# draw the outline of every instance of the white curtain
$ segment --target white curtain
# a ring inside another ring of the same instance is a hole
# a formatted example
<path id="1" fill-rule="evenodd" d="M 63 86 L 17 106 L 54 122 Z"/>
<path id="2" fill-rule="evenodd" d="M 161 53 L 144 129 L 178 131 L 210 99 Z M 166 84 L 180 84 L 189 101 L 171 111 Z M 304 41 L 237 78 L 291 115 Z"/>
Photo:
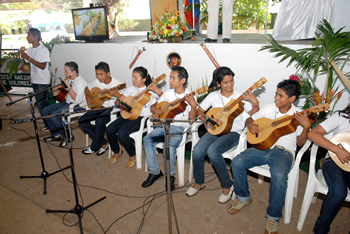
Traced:
<path id="1" fill-rule="evenodd" d="M 336 30 L 342 27 L 347 26 L 343 31 L 350 31 L 350 0 L 282 0 L 273 31 L 273 37 L 277 40 L 296 40 L 314 38 L 317 26 L 322 19 L 326 19 L 332 26 Z"/>

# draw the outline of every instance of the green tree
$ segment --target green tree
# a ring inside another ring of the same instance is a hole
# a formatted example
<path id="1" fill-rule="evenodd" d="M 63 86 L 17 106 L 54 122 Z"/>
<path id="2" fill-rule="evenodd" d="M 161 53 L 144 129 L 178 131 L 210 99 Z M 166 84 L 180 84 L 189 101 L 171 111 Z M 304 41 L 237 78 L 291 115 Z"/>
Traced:
<path id="1" fill-rule="evenodd" d="M 250 29 L 253 25 L 257 25 L 261 28 L 264 28 L 264 24 L 266 16 L 266 4 L 265 0 L 234 0 L 233 9 L 233 21 L 232 23 L 233 29 Z M 202 13 L 202 17 L 200 23 L 208 23 L 208 12 L 207 8 L 208 8 L 207 0 L 203 0 L 203 2 L 199 4 L 200 3 L 195 3 L 195 7 L 199 7 Z M 192 3 L 185 8 L 185 11 L 192 9 Z M 219 12 L 220 16 L 222 13 L 222 6 L 220 2 Z M 268 14 L 268 21 L 272 17 Z M 277 1 L 279 0 L 274 0 Z"/>

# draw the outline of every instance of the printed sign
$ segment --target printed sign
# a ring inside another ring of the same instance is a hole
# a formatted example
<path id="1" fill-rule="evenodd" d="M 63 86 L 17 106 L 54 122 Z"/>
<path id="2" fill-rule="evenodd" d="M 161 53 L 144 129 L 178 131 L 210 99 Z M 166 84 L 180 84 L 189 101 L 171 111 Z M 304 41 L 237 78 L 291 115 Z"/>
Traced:
<path id="1" fill-rule="evenodd" d="M 30 73 L 22 73 L 15 75 L 12 76 L 14 77 L 10 79 L 8 73 L 0 73 L 0 79 L 3 83 L 5 85 L 21 87 L 32 87 L 30 80 Z"/>

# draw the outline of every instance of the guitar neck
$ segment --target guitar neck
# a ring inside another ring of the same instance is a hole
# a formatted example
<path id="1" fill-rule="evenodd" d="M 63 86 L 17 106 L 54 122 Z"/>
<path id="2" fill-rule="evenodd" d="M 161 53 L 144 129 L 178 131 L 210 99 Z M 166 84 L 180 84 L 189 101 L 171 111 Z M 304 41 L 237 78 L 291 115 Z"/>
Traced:
<path id="1" fill-rule="evenodd" d="M 239 96 L 236 100 L 226 107 L 227 108 L 232 109 L 234 107 L 243 100 L 243 95 L 245 93 L 250 90 L 250 91 L 253 90 L 253 86 L 250 87 L 250 88 L 245 91 L 242 95 Z"/>
<path id="2" fill-rule="evenodd" d="M 202 45 L 202 47 L 205 51 L 208 56 L 212 62 L 214 64 L 215 68 L 219 68 L 220 66 L 218 63 L 207 48 L 207 47 Z"/>
<path id="3" fill-rule="evenodd" d="M 170 104 L 172 105 L 177 105 L 179 103 L 183 102 L 185 99 L 186 95 L 185 93 L 185 96 L 182 98 L 178 100 L 175 100 L 175 101 Z M 193 95 L 197 92 L 194 91 L 189 94 L 192 95 Z"/>
<path id="4" fill-rule="evenodd" d="M 292 115 L 288 116 L 285 116 L 287 117 L 281 119 L 277 121 L 274 121 L 278 124 L 282 124 L 281 123 L 295 119 L 295 114 Z M 306 112 L 308 114 L 310 111 L 310 109 L 306 109 L 308 110 L 301 111 L 301 113 Z"/>

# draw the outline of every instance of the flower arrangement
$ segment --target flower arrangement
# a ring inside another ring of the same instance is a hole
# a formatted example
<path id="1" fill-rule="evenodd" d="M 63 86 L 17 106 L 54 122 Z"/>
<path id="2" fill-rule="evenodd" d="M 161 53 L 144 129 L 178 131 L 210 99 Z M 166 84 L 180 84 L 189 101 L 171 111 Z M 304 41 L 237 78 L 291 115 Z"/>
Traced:
<path id="1" fill-rule="evenodd" d="M 308 78 L 302 78 L 302 75 L 294 75 L 294 74 L 288 77 L 292 80 L 294 80 L 299 82 L 301 86 L 301 95 L 304 95 L 306 99 L 304 104 L 303 109 L 307 109 L 313 106 L 322 104 L 327 102 L 331 106 L 332 103 L 333 105 L 332 109 L 328 110 L 329 111 L 321 112 L 316 114 L 312 113 L 309 116 L 312 123 L 312 127 L 313 127 L 322 122 L 326 119 L 329 114 L 331 115 L 334 111 L 335 106 L 341 97 L 346 88 L 339 90 L 339 86 L 334 89 L 335 84 L 330 85 L 329 91 L 325 93 L 320 94 L 320 91 L 314 83 L 310 82 Z"/>
<path id="2" fill-rule="evenodd" d="M 185 20 L 182 21 L 180 16 L 179 11 L 169 12 L 169 5 L 168 3 L 164 9 L 166 13 L 164 14 L 159 18 L 159 17 L 155 15 L 155 17 L 158 21 L 153 25 L 153 29 L 150 36 L 150 40 L 153 40 L 165 43 L 170 42 L 176 42 L 176 38 L 180 38 L 188 36 L 192 35 L 191 34 L 191 33 L 186 25 L 186 24 Z"/>

